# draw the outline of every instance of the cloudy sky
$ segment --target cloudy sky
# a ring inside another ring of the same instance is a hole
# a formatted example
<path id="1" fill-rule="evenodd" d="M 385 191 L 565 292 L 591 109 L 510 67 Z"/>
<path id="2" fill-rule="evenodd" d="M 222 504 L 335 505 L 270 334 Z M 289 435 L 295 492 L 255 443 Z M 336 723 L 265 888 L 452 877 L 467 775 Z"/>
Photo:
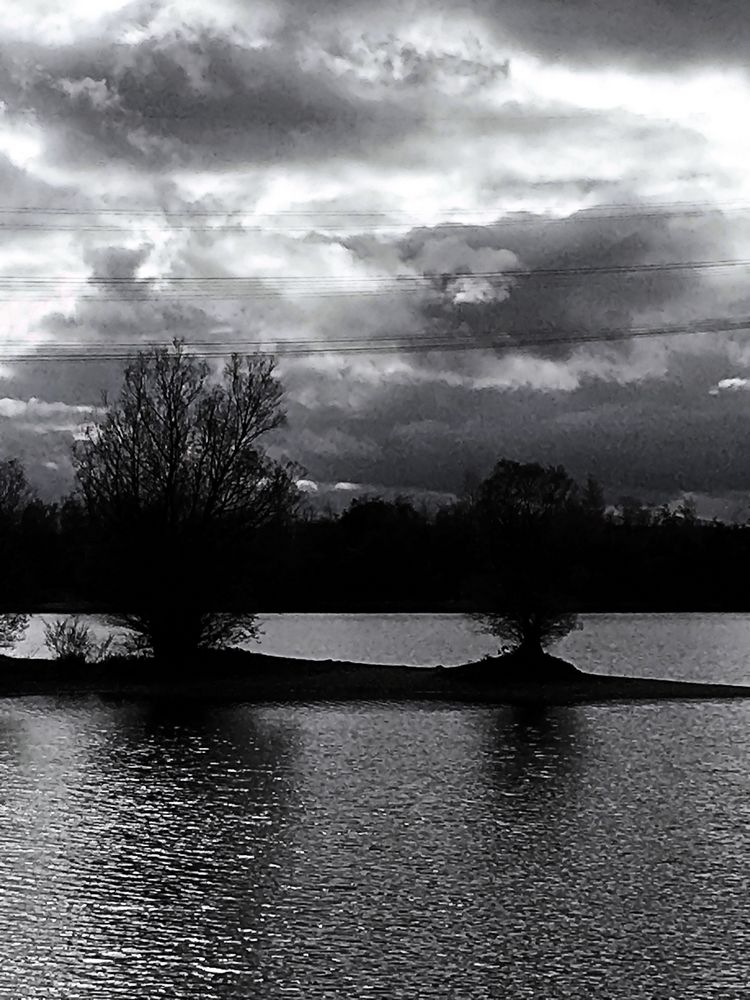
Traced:
<path id="1" fill-rule="evenodd" d="M 300 462 L 320 495 L 368 490 L 454 492 L 503 457 L 565 464 L 575 476 L 597 475 L 613 499 L 625 493 L 666 500 L 690 491 L 725 510 L 739 509 L 750 486 L 750 335 L 740 328 L 750 317 L 750 213 L 750 24 L 740 0 L 476 0 L 472 3 L 261 1 L 4 0 L 0 68 L 0 453 L 25 458 L 32 480 L 48 495 L 69 488 L 69 443 L 97 405 L 102 389 L 116 387 L 118 367 L 96 357 L 121 346 L 181 337 L 213 348 L 290 345 L 309 351 L 280 358 L 290 424 L 275 448 Z"/>

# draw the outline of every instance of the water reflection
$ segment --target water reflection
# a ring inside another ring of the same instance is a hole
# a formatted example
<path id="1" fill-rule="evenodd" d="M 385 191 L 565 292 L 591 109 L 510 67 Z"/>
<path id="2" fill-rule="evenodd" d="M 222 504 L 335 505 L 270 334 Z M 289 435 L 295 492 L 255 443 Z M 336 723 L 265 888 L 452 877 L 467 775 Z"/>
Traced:
<path id="1" fill-rule="evenodd" d="M 22 791 L 14 813 L 26 828 L 26 842 L 33 845 L 33 861 L 18 869 L 26 851 L 17 840 L 15 857 L 3 853 L 4 875 L 26 890 L 38 880 L 40 889 L 31 899 L 22 890 L 3 902 L 4 976 L 22 976 L 34 996 L 71 996 L 76 989 L 103 990 L 102 995 L 209 996 L 215 980 L 232 981 L 238 995 L 263 981 L 258 950 L 283 873 L 289 866 L 281 834 L 293 789 L 294 726 L 280 724 L 261 710 L 190 711 L 128 706 L 86 712 L 59 710 L 42 718 L 31 715 L 2 746 L 25 776 L 16 788 L 37 784 L 34 796 Z M 117 963 L 116 984 L 112 983 L 112 961 Z M 57 785 L 56 803 L 46 795 Z"/>
<path id="2" fill-rule="evenodd" d="M 545 842 L 546 853 L 564 849 L 560 837 L 569 822 L 571 811 L 575 809 L 586 758 L 585 724 L 577 707 L 556 707 L 528 705 L 491 710 L 483 719 L 483 752 L 481 757 L 491 798 L 497 811 L 498 830 L 523 827 L 528 847 L 529 834 Z"/>
<path id="3" fill-rule="evenodd" d="M 680 996 L 711 1000 L 740 995 L 750 977 L 750 952 L 742 891 L 750 821 L 747 791 L 748 709 L 740 704 L 557 708 L 545 710 L 394 705 L 314 705 L 208 708 L 25 699 L 0 705 L 0 996 L 36 999 L 168 997 L 177 1000 L 276 1000 L 283 997 L 493 998 Z"/>
<path id="4" fill-rule="evenodd" d="M 485 736 L 488 757 L 496 766 L 496 780 L 520 786 L 565 780 L 572 788 L 574 784 L 572 778 L 580 769 L 585 759 L 585 725 L 579 708 L 572 706 L 519 705 L 493 710 L 486 719 Z"/>

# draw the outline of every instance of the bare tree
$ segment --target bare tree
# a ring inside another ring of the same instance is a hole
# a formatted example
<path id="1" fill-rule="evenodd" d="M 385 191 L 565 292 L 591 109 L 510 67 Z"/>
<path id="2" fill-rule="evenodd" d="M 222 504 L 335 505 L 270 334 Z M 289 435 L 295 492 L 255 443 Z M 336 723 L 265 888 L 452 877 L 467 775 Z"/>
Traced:
<path id="1" fill-rule="evenodd" d="M 255 619 L 238 582 L 247 578 L 246 566 L 241 565 L 248 543 L 261 528 L 292 513 L 298 500 L 293 469 L 269 458 L 258 440 L 283 424 L 282 393 L 271 359 L 233 355 L 218 378 L 177 340 L 171 349 L 158 348 L 139 354 L 127 367 L 119 397 L 112 405 L 104 398 L 105 416 L 73 450 L 78 488 L 93 526 L 98 529 L 119 576 L 117 621 L 136 632 L 136 644 L 159 656 L 180 654 L 200 647 L 224 645 L 255 632 Z"/>
<path id="2" fill-rule="evenodd" d="M 23 467 L 17 459 L 7 459 L 0 462 L 0 521 L 3 525 L 8 524 L 15 524 L 19 521 L 24 508 L 31 502 L 33 495 L 26 478 Z"/>

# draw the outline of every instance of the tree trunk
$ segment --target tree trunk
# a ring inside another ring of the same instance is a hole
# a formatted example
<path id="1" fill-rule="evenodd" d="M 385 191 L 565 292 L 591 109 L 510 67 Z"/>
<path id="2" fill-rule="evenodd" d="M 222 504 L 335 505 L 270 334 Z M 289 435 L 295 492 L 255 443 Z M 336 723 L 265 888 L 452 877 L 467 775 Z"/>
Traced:
<path id="1" fill-rule="evenodd" d="M 544 655 L 544 650 L 538 638 L 534 637 L 525 637 L 517 649 L 517 653 L 520 658 L 532 661 L 541 659 Z"/>

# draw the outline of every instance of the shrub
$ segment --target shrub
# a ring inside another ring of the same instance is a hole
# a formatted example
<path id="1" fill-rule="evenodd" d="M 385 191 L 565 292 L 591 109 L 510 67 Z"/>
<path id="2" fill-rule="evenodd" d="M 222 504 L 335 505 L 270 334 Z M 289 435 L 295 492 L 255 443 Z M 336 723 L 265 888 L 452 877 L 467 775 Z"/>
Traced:
<path id="1" fill-rule="evenodd" d="M 100 663 L 111 655 L 114 639 L 112 635 L 100 642 L 95 639 L 89 626 L 80 621 L 77 615 L 45 624 L 44 631 L 45 644 L 56 660 L 68 663 Z"/>

